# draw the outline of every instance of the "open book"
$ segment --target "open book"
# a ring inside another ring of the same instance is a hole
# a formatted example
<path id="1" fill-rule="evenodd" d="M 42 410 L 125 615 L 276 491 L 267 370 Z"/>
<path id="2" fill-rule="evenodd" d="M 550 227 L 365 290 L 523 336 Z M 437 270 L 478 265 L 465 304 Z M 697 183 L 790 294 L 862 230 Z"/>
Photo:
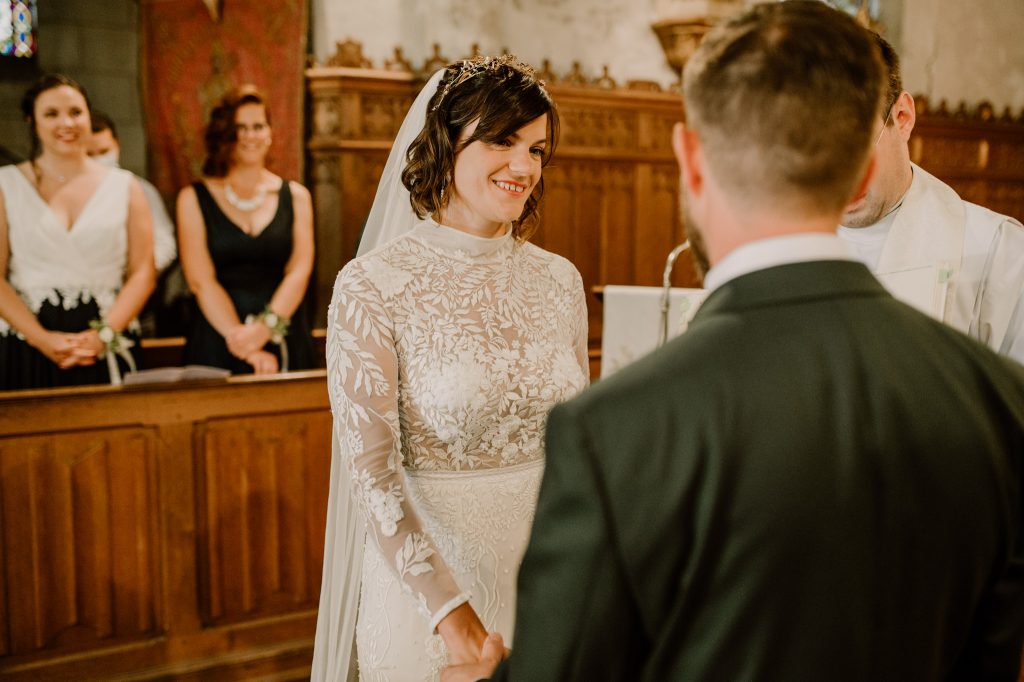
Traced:
<path id="1" fill-rule="evenodd" d="M 188 365 L 181 367 L 167 367 L 144 370 L 125 374 L 123 380 L 124 385 L 133 385 L 190 381 L 201 380 L 223 380 L 230 376 L 230 370 L 202 365 Z"/>

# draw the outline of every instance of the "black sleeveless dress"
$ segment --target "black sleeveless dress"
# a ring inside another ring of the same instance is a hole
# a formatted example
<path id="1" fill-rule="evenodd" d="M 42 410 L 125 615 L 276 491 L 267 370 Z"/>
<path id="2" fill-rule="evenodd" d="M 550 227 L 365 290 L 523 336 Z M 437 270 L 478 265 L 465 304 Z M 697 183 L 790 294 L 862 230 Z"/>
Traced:
<path id="1" fill-rule="evenodd" d="M 241 321 L 248 315 L 262 313 L 283 278 L 285 266 L 292 252 L 292 232 L 294 217 L 292 196 L 288 183 L 282 182 L 277 211 L 268 226 L 256 236 L 248 235 L 221 210 L 203 182 L 193 183 L 206 228 L 207 246 L 215 269 L 217 280 L 229 296 Z M 230 353 L 222 336 L 212 327 L 194 301 L 192 330 L 188 337 L 185 350 L 186 363 L 228 368 L 233 374 L 253 373 L 252 366 Z M 285 340 L 288 350 L 289 370 L 312 369 L 315 365 L 310 328 L 304 305 L 300 305 L 292 317 L 288 335 Z M 279 347 L 269 342 L 264 349 L 281 358 Z"/>

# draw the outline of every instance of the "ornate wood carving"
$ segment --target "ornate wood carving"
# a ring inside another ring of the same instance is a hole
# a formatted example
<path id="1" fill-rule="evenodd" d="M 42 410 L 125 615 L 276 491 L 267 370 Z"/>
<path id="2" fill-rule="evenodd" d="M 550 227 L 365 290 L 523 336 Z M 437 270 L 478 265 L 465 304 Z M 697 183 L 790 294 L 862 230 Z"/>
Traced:
<path id="1" fill-rule="evenodd" d="M 610 77 L 589 78 L 577 64 L 571 73 L 548 86 L 558 106 L 563 132 L 554 161 L 545 172 L 545 197 L 541 210 L 541 227 L 533 241 L 570 259 L 581 269 L 586 287 L 606 283 L 658 283 L 664 256 L 682 237 L 675 195 L 677 178 L 660 195 L 653 178 L 672 177 L 677 168 L 670 146 L 670 129 L 683 113 L 678 96 L 652 90 L 629 90 L 616 86 Z M 368 213 L 390 144 L 420 83 L 413 74 L 369 70 L 313 68 L 307 74 L 315 117 L 331 119 L 320 111 L 339 111 L 341 135 L 330 135 L 316 124 L 309 145 L 317 224 L 316 310 L 324 317 L 336 273 L 353 255 L 360 230 Z M 596 345 L 600 335 L 601 303 L 591 299 L 591 339 Z M 335 158 L 340 172 L 336 187 L 327 186 L 321 165 Z M 677 267 L 678 284 L 696 285 L 693 272 Z"/>
<path id="2" fill-rule="evenodd" d="M 349 38 L 344 41 L 337 41 L 335 45 L 335 54 L 329 58 L 326 63 L 327 66 L 362 68 L 372 68 L 372 63 L 362 55 L 362 43 Z"/>
<path id="3" fill-rule="evenodd" d="M 686 239 L 678 208 L 678 170 L 670 145 L 672 126 L 683 117 L 680 95 L 645 81 L 617 85 L 604 69 L 604 76 L 591 77 L 576 63 L 564 76 L 558 76 L 546 59 L 539 70 L 558 106 L 562 127 L 559 145 L 551 165 L 545 171 L 545 197 L 541 207 L 541 227 L 533 241 L 572 260 L 581 271 L 587 289 L 600 284 L 660 284 L 664 259 L 672 247 Z M 354 253 L 358 236 L 369 210 L 390 143 L 423 77 L 449 62 L 435 45 L 434 55 L 416 72 L 314 67 L 306 72 L 316 117 L 332 122 L 330 110 L 340 115 L 340 134 L 323 134 L 317 124 L 308 145 L 318 189 L 314 191 L 318 237 L 316 304 L 322 325 L 336 272 Z M 919 120 L 911 141 L 912 159 L 947 182 L 969 200 L 1019 218 L 1024 215 L 1024 118 L 996 117 L 992 105 L 962 106 L 951 112 L 945 102 L 933 109 L 925 98 L 918 98 Z M 673 281 L 677 286 L 699 286 L 699 277 L 685 256 L 674 270 Z M 590 298 L 590 341 L 597 346 L 601 329 L 601 302 Z M 328 187 L 318 165 L 335 158 L 340 174 L 334 187 Z"/>

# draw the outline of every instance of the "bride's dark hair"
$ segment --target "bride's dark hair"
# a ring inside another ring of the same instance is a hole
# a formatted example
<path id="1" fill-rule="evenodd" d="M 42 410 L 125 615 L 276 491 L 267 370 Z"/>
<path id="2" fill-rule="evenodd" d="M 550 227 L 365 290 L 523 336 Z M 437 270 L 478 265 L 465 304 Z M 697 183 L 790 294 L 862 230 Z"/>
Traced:
<path id="1" fill-rule="evenodd" d="M 542 157 L 542 167 L 550 161 L 558 139 L 559 121 L 555 105 L 532 69 L 511 55 L 499 57 L 475 58 L 449 64 L 428 106 L 424 128 L 409 146 L 406 165 L 401 176 L 402 183 L 408 189 L 413 210 L 421 219 L 446 206 L 449 194 L 444 189 L 453 182 L 455 157 L 464 147 L 476 141 L 496 143 L 506 140 L 525 125 L 547 113 L 547 142 Z M 519 241 L 526 240 L 537 227 L 539 202 L 543 194 L 543 176 L 525 203 L 523 213 L 512 224 L 512 234 Z M 479 123 L 473 133 L 460 144 L 459 138 L 466 126 L 478 119 Z"/>

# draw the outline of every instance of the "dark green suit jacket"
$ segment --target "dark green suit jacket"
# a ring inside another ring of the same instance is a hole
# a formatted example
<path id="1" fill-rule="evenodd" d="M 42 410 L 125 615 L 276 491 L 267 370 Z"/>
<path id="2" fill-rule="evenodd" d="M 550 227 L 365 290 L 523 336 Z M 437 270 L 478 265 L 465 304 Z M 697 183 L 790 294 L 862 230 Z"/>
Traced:
<path id="1" fill-rule="evenodd" d="M 533 533 L 521 567 L 513 655 L 495 671 L 494 679 L 539 682 L 549 680 L 813 681 L 1016 680 L 1024 634 L 1024 533 L 1022 529 L 1022 460 L 1024 456 L 1024 369 L 890 297 L 860 263 L 821 261 L 769 268 L 737 278 L 710 294 L 685 335 L 551 412 L 547 436 L 547 462 Z"/>

